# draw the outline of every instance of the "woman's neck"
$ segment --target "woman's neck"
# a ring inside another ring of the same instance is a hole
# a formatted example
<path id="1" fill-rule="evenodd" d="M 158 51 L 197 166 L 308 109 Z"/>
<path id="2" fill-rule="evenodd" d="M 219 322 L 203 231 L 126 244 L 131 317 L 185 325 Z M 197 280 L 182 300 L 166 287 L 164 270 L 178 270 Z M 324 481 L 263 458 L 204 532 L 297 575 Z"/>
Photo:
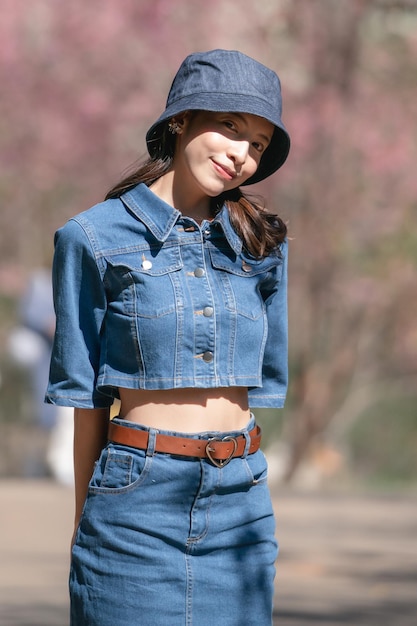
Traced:
<path id="1" fill-rule="evenodd" d="M 179 185 L 175 185 L 175 171 L 170 171 L 153 183 L 150 187 L 153 193 L 166 203 L 180 211 L 184 215 L 193 219 L 199 224 L 204 220 L 211 220 L 213 217 L 211 207 L 211 198 L 203 195 L 193 198 L 189 191 L 186 187 Z"/>

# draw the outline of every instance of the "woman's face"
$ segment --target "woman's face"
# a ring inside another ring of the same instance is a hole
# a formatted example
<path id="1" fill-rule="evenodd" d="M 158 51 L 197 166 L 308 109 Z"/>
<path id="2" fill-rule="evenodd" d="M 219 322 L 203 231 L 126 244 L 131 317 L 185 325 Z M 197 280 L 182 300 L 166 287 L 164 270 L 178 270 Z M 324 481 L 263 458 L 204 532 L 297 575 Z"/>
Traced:
<path id="1" fill-rule="evenodd" d="M 182 127 L 178 136 L 173 164 L 173 169 L 181 184 L 188 186 L 189 191 L 210 197 L 214 197 L 226 191 L 240 186 L 256 172 L 263 154 L 270 142 L 274 131 L 274 126 L 263 118 L 250 114 L 234 113 L 198 112 L 188 112 L 176 118 L 177 123 Z"/>

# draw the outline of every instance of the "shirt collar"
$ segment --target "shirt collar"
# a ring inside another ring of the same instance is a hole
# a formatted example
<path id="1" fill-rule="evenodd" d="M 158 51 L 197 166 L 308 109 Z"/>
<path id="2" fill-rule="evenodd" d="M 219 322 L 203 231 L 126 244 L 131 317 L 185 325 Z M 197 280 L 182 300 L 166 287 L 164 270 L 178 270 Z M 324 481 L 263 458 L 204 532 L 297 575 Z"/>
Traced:
<path id="1" fill-rule="evenodd" d="M 143 183 L 141 183 L 121 196 L 123 202 L 138 219 L 142 221 L 158 241 L 163 242 L 167 239 L 177 221 L 182 215 L 179 211 L 163 201 L 157 196 Z M 230 223 L 229 212 L 224 205 L 213 221 L 219 223 L 230 246 L 237 255 L 242 251 L 242 242 Z"/>

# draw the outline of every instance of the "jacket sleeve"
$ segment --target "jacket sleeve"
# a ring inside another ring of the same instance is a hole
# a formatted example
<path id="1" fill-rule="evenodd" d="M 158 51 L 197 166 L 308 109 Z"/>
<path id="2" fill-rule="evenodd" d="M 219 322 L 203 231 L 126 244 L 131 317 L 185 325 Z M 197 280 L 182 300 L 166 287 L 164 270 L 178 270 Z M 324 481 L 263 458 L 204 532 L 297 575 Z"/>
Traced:
<path id="1" fill-rule="evenodd" d="M 100 337 L 107 305 L 105 291 L 102 279 L 90 241 L 81 225 L 76 220 L 71 220 L 55 234 L 55 250 L 52 273 L 56 328 L 50 366 L 50 376 L 45 401 L 52 404 L 82 408 L 103 408 L 112 404 L 112 399 L 96 390 L 96 385 L 100 363 Z"/>
<path id="2" fill-rule="evenodd" d="M 268 408 L 282 408 L 285 402 L 288 384 L 288 318 L 287 295 L 288 249 L 288 245 L 286 241 L 281 247 L 282 258 L 281 273 L 279 280 L 266 299 L 268 332 L 262 367 L 262 387 L 249 389 L 249 407 Z"/>

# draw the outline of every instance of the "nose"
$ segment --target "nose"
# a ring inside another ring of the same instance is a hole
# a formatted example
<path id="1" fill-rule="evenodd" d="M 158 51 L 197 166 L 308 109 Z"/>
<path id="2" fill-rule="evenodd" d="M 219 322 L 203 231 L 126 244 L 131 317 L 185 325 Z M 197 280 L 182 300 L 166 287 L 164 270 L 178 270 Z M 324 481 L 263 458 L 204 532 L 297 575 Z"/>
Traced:
<path id="1" fill-rule="evenodd" d="M 247 158 L 249 150 L 249 142 L 245 140 L 240 140 L 238 141 L 234 141 L 230 143 L 228 151 L 228 157 L 237 165 L 243 165 Z"/>

